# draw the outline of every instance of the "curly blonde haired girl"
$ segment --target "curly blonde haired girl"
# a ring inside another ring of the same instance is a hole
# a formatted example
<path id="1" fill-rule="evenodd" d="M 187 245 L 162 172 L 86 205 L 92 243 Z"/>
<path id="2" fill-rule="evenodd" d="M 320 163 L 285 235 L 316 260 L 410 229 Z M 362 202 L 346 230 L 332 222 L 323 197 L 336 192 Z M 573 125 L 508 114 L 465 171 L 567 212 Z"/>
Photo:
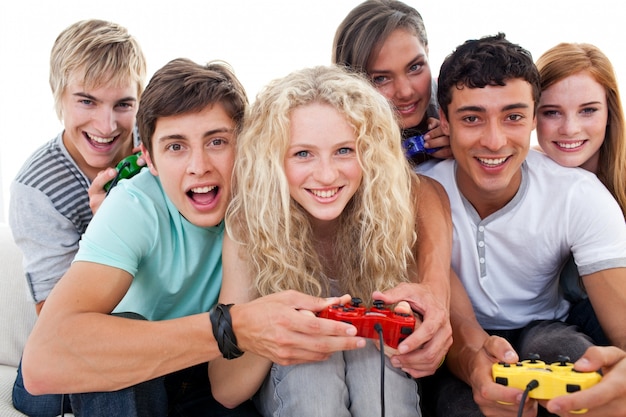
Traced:
<path id="1" fill-rule="evenodd" d="M 301 71 L 273 82 L 260 93 L 238 142 L 238 156 L 236 161 L 234 198 L 228 211 L 226 220 L 230 236 L 240 243 L 256 274 L 255 285 L 260 295 L 291 289 L 315 295 L 330 296 L 332 292 L 366 297 L 375 290 L 385 290 L 410 279 L 408 266 L 414 263 L 414 255 L 411 250 L 416 240 L 415 192 L 419 185 L 418 179 L 403 160 L 398 125 L 386 100 L 372 89 L 364 87 L 360 76 L 348 75 L 338 68 L 319 67 Z M 323 242 L 332 248 L 332 260 L 325 259 L 315 245 L 319 241 L 307 211 L 291 197 L 284 163 L 290 143 L 291 115 L 293 110 L 314 103 L 329 105 L 343 116 L 354 131 L 357 158 L 363 174 L 361 185 L 337 220 L 333 239 Z"/>
<path id="2" fill-rule="evenodd" d="M 438 184 L 413 172 L 401 149 L 399 125 L 391 105 L 364 77 L 337 66 L 321 66 L 297 71 L 272 82 L 260 92 L 245 120 L 243 131 L 238 138 L 234 177 L 233 199 L 226 213 L 227 234 L 223 247 L 224 275 L 220 303 L 242 303 L 263 295 L 290 290 L 318 296 L 342 296 L 343 303 L 355 295 L 370 304 L 374 297 L 389 302 L 433 299 L 428 306 L 412 301 L 411 306 L 425 320 L 418 328 L 429 334 L 409 348 L 421 347 L 430 352 L 427 367 L 435 368 L 451 343 L 448 315 L 451 228 L 448 198 Z M 369 416 L 379 406 L 380 384 L 371 372 L 380 366 L 380 353 L 371 342 L 363 348 L 338 352 L 323 361 L 287 366 L 251 354 L 229 361 L 221 359 L 211 361 L 209 371 L 213 395 L 227 407 L 233 407 L 254 395 L 257 407 L 263 415 L 309 416 L 334 415 Z M 420 416 L 417 381 L 386 360 L 386 395 L 393 398 L 390 415 Z M 275 338 L 279 351 L 292 349 L 271 323 L 267 323 L 268 332 Z M 423 211 L 428 212 L 428 227 L 424 227 Z M 397 299 L 380 291 L 396 292 Z M 315 329 L 302 329 L 303 333 L 312 333 Z"/>

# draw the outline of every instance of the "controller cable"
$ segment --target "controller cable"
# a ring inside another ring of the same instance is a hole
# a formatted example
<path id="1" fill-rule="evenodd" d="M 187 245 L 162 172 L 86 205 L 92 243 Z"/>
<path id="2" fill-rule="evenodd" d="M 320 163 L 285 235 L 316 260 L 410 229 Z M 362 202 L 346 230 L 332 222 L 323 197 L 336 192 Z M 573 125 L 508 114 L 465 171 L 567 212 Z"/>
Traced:
<path id="1" fill-rule="evenodd" d="M 381 417 L 385 417 L 385 408 L 384 381 L 385 361 L 384 346 L 383 331 L 382 327 L 380 323 L 375 323 L 374 328 L 377 332 L 379 336 L 380 351 L 381 361 Z"/>
<path id="2" fill-rule="evenodd" d="M 518 411 L 518 417 L 521 417 L 523 414 L 523 408 L 527 397 L 530 391 L 538 387 L 539 386 L 539 382 L 537 380 L 533 379 L 527 385 L 523 393 Z"/>

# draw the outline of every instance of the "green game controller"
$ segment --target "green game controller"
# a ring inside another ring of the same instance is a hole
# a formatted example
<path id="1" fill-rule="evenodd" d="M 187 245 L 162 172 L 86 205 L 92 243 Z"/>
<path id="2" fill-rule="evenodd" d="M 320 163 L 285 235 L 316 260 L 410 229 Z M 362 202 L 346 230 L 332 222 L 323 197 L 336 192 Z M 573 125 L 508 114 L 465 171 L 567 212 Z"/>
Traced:
<path id="1" fill-rule="evenodd" d="M 115 168 L 117 171 L 117 175 L 110 181 L 104 184 L 104 188 L 107 193 L 114 187 L 115 187 L 120 180 L 131 178 L 138 174 L 144 166 L 142 165 L 138 165 L 137 160 L 141 156 L 141 152 L 137 152 L 136 154 L 130 155 L 120 161 Z"/>
<path id="2" fill-rule="evenodd" d="M 141 152 L 138 152 L 123 159 L 118 163 L 116 167 L 117 173 L 116 177 L 112 180 L 105 184 L 104 188 L 107 193 L 121 180 L 131 178 L 141 171 L 144 166 L 137 165 L 137 159 L 141 156 Z"/>

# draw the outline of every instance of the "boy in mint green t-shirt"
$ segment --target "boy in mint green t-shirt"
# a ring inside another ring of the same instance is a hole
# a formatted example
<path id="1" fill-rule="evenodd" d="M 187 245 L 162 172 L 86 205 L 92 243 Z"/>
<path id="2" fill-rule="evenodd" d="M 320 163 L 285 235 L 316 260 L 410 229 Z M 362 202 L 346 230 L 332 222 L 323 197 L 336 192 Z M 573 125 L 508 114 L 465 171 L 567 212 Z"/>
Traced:
<path id="1" fill-rule="evenodd" d="M 259 415 L 249 402 L 233 410 L 223 407 L 212 398 L 206 362 L 220 355 L 239 354 L 249 350 L 281 363 L 300 362 L 323 359 L 333 352 L 361 347 L 364 343 L 352 326 L 303 314 L 297 310 L 319 311 L 341 300 L 316 298 L 293 292 L 285 292 L 231 307 L 229 317 L 206 313 L 216 304 L 221 284 L 221 247 L 224 231 L 223 218 L 230 199 L 231 175 L 235 157 L 235 139 L 242 125 L 247 103 L 244 90 L 227 65 L 213 62 L 203 67 L 185 59 L 175 59 L 157 71 L 144 92 L 137 117 L 143 152 L 149 168 L 131 179 L 120 182 L 105 200 L 85 233 L 73 264 L 49 297 L 25 349 L 22 366 L 25 386 L 33 394 L 70 393 L 72 408 L 77 415 L 130 415 L 132 409 L 139 415 L 154 416 L 177 415 L 171 410 L 196 415 L 244 416 Z M 292 348 L 285 354 L 277 340 L 281 340 Z"/>

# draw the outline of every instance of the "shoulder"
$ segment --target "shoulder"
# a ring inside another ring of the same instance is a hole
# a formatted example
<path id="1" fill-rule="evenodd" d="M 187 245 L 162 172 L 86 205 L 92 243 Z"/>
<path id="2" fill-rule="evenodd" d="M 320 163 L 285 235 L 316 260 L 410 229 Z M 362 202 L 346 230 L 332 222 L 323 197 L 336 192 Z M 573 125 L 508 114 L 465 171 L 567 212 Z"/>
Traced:
<path id="1" fill-rule="evenodd" d="M 438 159 L 431 159 L 418 165 L 414 168 L 415 172 L 432 177 L 440 175 L 444 175 L 444 173 L 453 171 L 455 163 L 455 159 L 446 159 L 442 160 Z"/>
<path id="2" fill-rule="evenodd" d="M 111 192 L 110 195 L 121 193 L 140 200 L 150 200 L 154 202 L 156 200 L 162 200 L 165 194 L 161 186 L 159 179 L 153 175 L 147 168 L 144 168 L 136 175 L 129 179 L 122 179 Z"/>
<path id="3" fill-rule="evenodd" d="M 443 198 L 447 199 L 447 194 L 444 188 L 439 181 L 434 178 L 420 173 L 415 173 L 416 181 L 419 185 L 419 193 L 423 196 L 429 196 Z"/>
<path id="4" fill-rule="evenodd" d="M 559 188 L 566 184 L 568 188 L 575 189 L 579 187 L 588 187 L 604 189 L 605 188 L 595 174 L 578 167 L 565 167 L 560 165 L 545 154 L 537 150 L 531 149 L 528 154 L 526 161 L 531 178 L 544 185 L 551 188 Z"/>
<path id="5" fill-rule="evenodd" d="M 432 210 L 448 212 L 450 209 L 450 203 L 448 195 L 445 189 L 436 179 L 420 174 L 415 174 L 415 181 L 417 184 L 416 190 L 414 193 L 415 200 L 418 210 Z"/>
<path id="6" fill-rule="evenodd" d="M 51 167 L 46 165 L 48 161 L 56 159 L 64 156 L 59 146 L 61 139 L 61 134 L 60 134 L 40 146 L 25 160 L 18 173 L 18 177 L 26 172 L 44 168 L 51 169 Z"/>
<path id="7" fill-rule="evenodd" d="M 416 167 L 415 170 L 420 176 L 420 178 L 428 178 L 430 184 L 436 183 L 433 187 L 437 188 L 437 186 L 442 187 L 445 191 L 449 193 L 453 192 L 456 187 L 455 174 L 455 169 L 456 163 L 454 159 L 448 159 L 444 160 L 434 160 L 428 161 Z"/>
<path id="8" fill-rule="evenodd" d="M 46 194 L 54 194 L 56 189 L 66 192 L 67 187 L 71 187 L 78 182 L 86 190 L 89 184 L 86 178 L 71 159 L 62 145 L 61 134 L 58 136 L 44 144 L 33 153 L 24 163 L 18 172 L 14 180 L 15 182 L 38 189 Z"/>

